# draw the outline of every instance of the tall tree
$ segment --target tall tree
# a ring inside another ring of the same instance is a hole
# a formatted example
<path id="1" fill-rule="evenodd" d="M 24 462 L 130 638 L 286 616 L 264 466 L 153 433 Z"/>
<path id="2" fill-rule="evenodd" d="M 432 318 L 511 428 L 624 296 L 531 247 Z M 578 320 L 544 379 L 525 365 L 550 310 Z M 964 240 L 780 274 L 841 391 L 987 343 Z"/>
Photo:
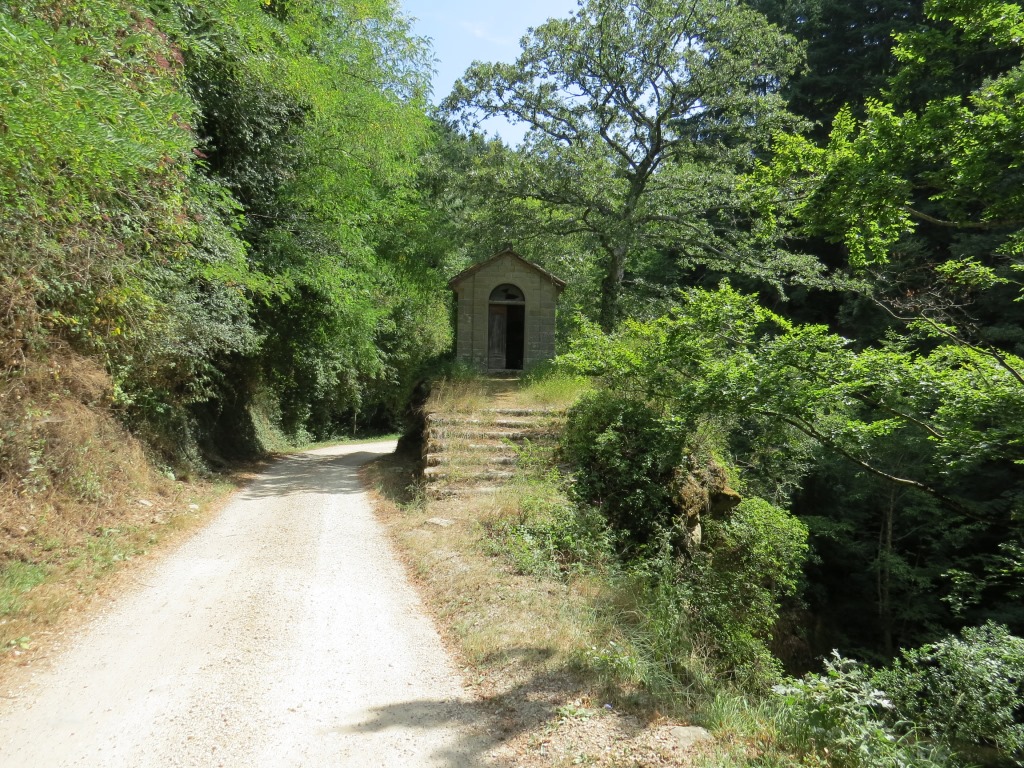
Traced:
<path id="1" fill-rule="evenodd" d="M 578 10 L 567 19 L 551 20 L 524 36 L 522 53 L 515 63 L 475 63 L 444 102 L 449 112 L 469 125 L 496 115 L 527 124 L 528 132 L 520 151 L 507 154 L 491 181 L 498 196 L 534 203 L 543 210 L 553 232 L 588 235 L 602 254 L 600 324 L 607 332 L 617 324 L 625 272 L 633 256 L 643 248 L 673 246 L 688 257 L 737 265 L 768 275 L 780 266 L 750 246 L 750 223 L 737 221 L 735 167 L 749 161 L 752 151 L 789 119 L 777 90 L 801 60 L 800 46 L 754 11 L 733 0 L 689 0 L 682 4 L 665 0 L 581 0 Z"/>
<path id="2" fill-rule="evenodd" d="M 188 81 L 200 107 L 198 128 L 206 173 L 226 184 L 241 205 L 249 261 L 268 286 L 252 316 L 263 341 L 255 354 L 224 356 L 225 401 L 213 404 L 221 430 L 229 439 L 248 418 L 248 404 L 257 392 L 279 409 L 283 426 L 291 433 L 331 434 L 361 414 L 400 410 L 395 397 L 420 361 L 445 347 L 448 331 L 445 318 L 441 275 L 433 269 L 433 253 L 410 242 L 396 255 L 392 235 L 417 215 L 413 186 L 420 154 L 430 141 L 426 114 L 427 50 L 391 2 L 256 2 L 252 0 L 216 0 L 200 8 L 190 3 L 170 3 L 185 45 Z M 425 315 L 435 322 L 416 322 Z"/>
<path id="3" fill-rule="evenodd" d="M 805 136 L 779 138 L 770 171 L 784 211 L 795 213 L 800 233 L 833 241 L 864 282 L 864 296 L 886 316 L 886 352 L 863 353 L 860 360 L 881 360 L 875 382 L 901 382 L 886 398 L 873 397 L 878 416 L 914 415 L 913 429 L 884 432 L 874 445 L 875 459 L 896 475 L 918 474 L 946 496 L 922 499 L 919 488 L 897 488 L 861 478 L 820 464 L 797 500 L 797 511 L 825 518 L 833 540 L 825 545 L 839 562 L 853 560 L 856 550 L 876 552 L 878 619 L 884 647 L 924 624 L 919 616 L 908 614 L 897 595 L 928 592 L 930 601 L 943 592 L 947 609 L 968 622 L 994 617 L 1021 627 L 1019 579 L 1024 526 L 1019 454 L 1024 370 L 1019 274 L 1024 268 L 1024 202 L 1020 164 L 1024 119 L 1020 95 L 1024 81 L 1024 11 L 1020 4 L 988 0 L 931 0 L 925 4 L 926 25 L 900 36 L 892 52 L 899 64 L 884 93 L 839 112 L 826 147 Z M 852 613 L 842 594 L 864 598 L 840 567 L 818 576 L 829 592 L 824 602 Z M 860 345 L 873 343 L 863 325 L 850 326 Z M 950 422 L 943 424 L 920 419 L 923 405 Z M 939 429 L 909 441 L 924 422 Z M 962 497 L 959 510 L 948 498 Z"/>
<path id="4" fill-rule="evenodd" d="M 1024 348 L 1018 323 L 1004 321 L 1017 315 L 1018 278 L 1024 246 L 1024 201 L 1020 163 L 1024 110 L 1019 96 L 1024 75 L 1021 40 L 1024 32 L 1024 12 L 1020 5 L 992 0 L 934 0 L 926 5 L 929 27 L 902 37 L 894 52 L 902 63 L 891 84 L 902 99 L 868 99 L 861 121 L 849 109 L 839 112 L 827 147 L 821 149 L 804 137 L 781 138 L 768 175 L 786 203 L 779 210 L 794 212 L 803 233 L 826 237 L 843 244 L 852 267 L 873 275 L 874 292 L 898 317 L 931 320 L 931 330 L 943 336 L 952 322 L 958 334 L 991 350 Z M 932 92 L 940 83 L 942 95 L 910 108 L 916 94 Z M 983 60 L 989 64 L 968 76 L 962 62 Z"/>
<path id="5" fill-rule="evenodd" d="M 427 51 L 391 0 L 208 0 L 105 0 L 71 3 L 0 1 L 0 80 L 12 84 L 0 108 L 0 309 L 0 393 L 26 359 L 53 343 L 101 358 L 112 375 L 115 398 L 127 419 L 169 460 L 197 459 L 195 436 L 221 455 L 250 431 L 253 402 L 293 434 L 337 432 L 358 414 L 394 415 L 421 362 L 445 348 L 450 334 L 436 247 L 414 237 L 396 247 L 394 232 L 413 230 L 422 205 L 413 190 L 421 153 L 431 140 L 426 112 Z"/>
<path id="6" fill-rule="evenodd" d="M 826 139 L 833 118 L 845 104 L 860 105 L 869 96 L 874 96 L 884 87 L 898 65 L 893 50 L 896 35 L 911 30 L 921 23 L 923 0 L 882 0 L 866 3 L 861 0 L 748 0 L 748 4 L 807 45 L 807 67 L 792 78 L 784 90 L 792 111 L 815 122 L 812 135 Z"/>

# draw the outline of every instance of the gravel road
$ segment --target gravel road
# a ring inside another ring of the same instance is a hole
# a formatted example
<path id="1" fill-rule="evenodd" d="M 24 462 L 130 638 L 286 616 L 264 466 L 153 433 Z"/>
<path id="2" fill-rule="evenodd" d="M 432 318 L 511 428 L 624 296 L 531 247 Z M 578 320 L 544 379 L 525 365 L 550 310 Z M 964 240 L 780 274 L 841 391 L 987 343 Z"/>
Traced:
<path id="1" fill-rule="evenodd" d="M 19 688 L 0 683 L 0 763 L 3 768 L 223 766 L 267 767 L 468 766 L 482 764 L 485 746 L 473 732 L 474 706 L 374 518 L 356 476 L 358 464 L 394 449 L 394 443 L 372 443 L 321 449 L 283 459 L 234 500 L 208 526 L 154 566 L 140 570 L 139 585 L 94 618 Z"/>

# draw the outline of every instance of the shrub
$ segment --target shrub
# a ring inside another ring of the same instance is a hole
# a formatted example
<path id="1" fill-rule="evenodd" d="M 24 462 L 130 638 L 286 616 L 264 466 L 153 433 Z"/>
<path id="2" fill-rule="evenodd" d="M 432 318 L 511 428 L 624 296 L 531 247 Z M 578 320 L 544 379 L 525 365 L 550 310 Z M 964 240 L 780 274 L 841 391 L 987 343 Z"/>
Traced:
<path id="1" fill-rule="evenodd" d="M 885 692 L 877 687 L 867 666 L 833 652 L 833 658 L 825 661 L 825 675 L 809 675 L 773 688 L 787 707 L 781 722 L 781 734 L 791 748 L 803 753 L 823 753 L 829 765 L 840 768 L 928 768 L 948 763 L 916 739 L 902 735 L 892 727 L 893 704 Z"/>
<path id="2" fill-rule="evenodd" d="M 673 508 L 671 485 L 675 468 L 680 464 L 684 450 L 684 435 L 660 418 L 660 414 L 643 401 L 603 390 L 587 394 L 570 409 L 561 444 L 562 455 L 576 468 L 574 494 L 581 503 L 594 505 L 600 508 L 614 529 L 623 533 L 627 549 L 636 550 L 652 544 L 660 534 L 671 527 Z"/>
<path id="3" fill-rule="evenodd" d="M 611 538 L 603 517 L 591 508 L 577 507 L 563 498 L 545 498 L 540 495 L 527 494 L 519 500 L 517 515 L 499 520 L 490 526 L 490 534 L 500 542 L 502 550 L 521 572 L 554 575 L 601 566 L 606 563 L 611 552 Z"/>
<path id="4" fill-rule="evenodd" d="M 981 627 L 964 629 L 960 634 L 905 652 L 894 664 L 876 675 L 876 682 L 891 692 L 896 709 L 901 717 L 913 721 L 932 736 L 954 747 L 973 746 L 993 746 L 1024 766 L 1024 639 L 1011 635 L 1006 627 L 990 622 Z"/>
<path id="5" fill-rule="evenodd" d="M 520 571 L 557 576 L 575 571 L 605 568 L 614 557 L 613 534 L 601 513 L 592 507 L 574 504 L 567 496 L 565 479 L 553 464 L 550 448 L 527 441 L 519 447 L 517 472 L 508 495 L 503 497 L 504 509 L 486 526 L 499 551 L 508 556 Z"/>
<path id="6" fill-rule="evenodd" d="M 640 684 L 653 693 L 671 697 L 701 695 L 715 686 L 713 665 L 709 663 L 709 649 L 702 644 L 700 633 L 695 631 L 690 610 L 692 593 L 690 586 L 681 575 L 682 563 L 672 552 L 667 539 L 663 537 L 661 549 L 641 561 L 635 561 L 616 581 L 624 610 L 621 618 L 628 644 L 633 682 Z M 604 657 L 616 658 L 616 648 L 605 649 Z"/>
<path id="7" fill-rule="evenodd" d="M 707 633 L 725 666 L 732 668 L 737 678 L 750 687 L 757 687 L 778 678 L 782 666 L 771 654 L 766 644 L 778 616 L 779 600 L 796 593 L 808 546 L 808 531 L 802 522 L 784 510 L 761 499 L 744 499 L 724 520 L 708 520 L 705 524 L 705 548 L 695 553 L 682 572 L 689 585 L 695 624 Z"/>

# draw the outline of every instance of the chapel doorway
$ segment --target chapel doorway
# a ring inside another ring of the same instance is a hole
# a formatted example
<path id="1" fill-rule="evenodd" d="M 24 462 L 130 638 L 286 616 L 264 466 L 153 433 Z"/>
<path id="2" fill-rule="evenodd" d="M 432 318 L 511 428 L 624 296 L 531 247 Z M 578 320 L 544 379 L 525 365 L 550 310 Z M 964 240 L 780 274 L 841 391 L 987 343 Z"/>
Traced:
<path id="1" fill-rule="evenodd" d="M 488 368 L 494 370 L 522 370 L 525 356 L 525 298 L 522 292 L 517 286 L 510 284 L 501 284 L 490 293 L 488 320 Z"/>

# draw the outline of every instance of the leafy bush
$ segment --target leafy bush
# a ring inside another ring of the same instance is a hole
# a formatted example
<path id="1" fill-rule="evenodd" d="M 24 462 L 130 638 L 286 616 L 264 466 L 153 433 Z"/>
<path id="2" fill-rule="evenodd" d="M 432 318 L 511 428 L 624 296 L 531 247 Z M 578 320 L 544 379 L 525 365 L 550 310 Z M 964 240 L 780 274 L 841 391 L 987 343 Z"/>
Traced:
<path id="1" fill-rule="evenodd" d="M 635 551 L 653 543 L 660 533 L 670 528 L 673 506 L 671 487 L 674 471 L 683 458 L 684 436 L 662 420 L 660 414 L 643 401 L 603 390 L 586 395 L 570 410 L 561 445 L 562 454 L 576 469 L 574 495 L 581 503 L 599 506 L 614 529 L 623 533 L 627 547 Z"/>
<path id="2" fill-rule="evenodd" d="M 914 722 L 933 737 L 954 747 L 967 745 L 994 746 L 1011 758 L 1019 765 L 1024 765 L 1024 639 L 1011 635 L 1006 627 L 990 622 L 980 627 L 963 629 L 959 636 L 952 636 L 904 653 L 891 667 L 878 673 L 874 680 L 890 692 L 897 712 L 901 717 Z"/>
<path id="3" fill-rule="evenodd" d="M 733 510 L 711 504 L 708 492 L 715 484 L 695 464 L 687 449 L 694 437 L 685 435 L 679 423 L 662 415 L 644 401 L 605 390 L 586 395 L 571 409 L 561 451 L 576 467 L 574 493 L 581 504 L 599 507 L 613 529 L 620 533 L 644 593 L 636 608 L 656 649 L 680 647 L 680 631 L 700 633 L 705 650 L 747 687 L 757 688 L 777 679 L 782 669 L 765 644 L 778 617 L 779 600 L 795 594 L 808 546 L 806 526 L 792 515 L 762 499 L 746 499 Z M 679 517 L 692 506 L 699 514 L 704 532 L 701 546 L 690 546 L 686 557 L 679 557 Z M 718 482 L 724 483 L 724 471 L 718 468 Z M 681 498 L 688 488 L 693 499 Z"/>
<path id="4" fill-rule="evenodd" d="M 607 648 L 598 660 L 631 659 L 629 667 L 634 681 L 653 693 L 675 695 L 707 691 L 715 686 L 713 665 L 708 661 L 714 650 L 706 647 L 693 625 L 691 586 L 681 574 L 682 563 L 672 552 L 667 539 L 663 537 L 661 550 L 633 563 L 622 575 L 617 584 L 620 594 L 627 599 L 621 622 L 629 641 L 629 652 L 624 648 Z"/>
<path id="5" fill-rule="evenodd" d="M 785 734 L 797 748 L 826 750 L 838 766 L 931 766 L 942 757 L 942 764 L 958 764 L 959 760 L 943 750 L 995 746 L 1003 759 L 1022 766 L 1024 758 L 1024 639 L 1011 635 L 1005 627 L 990 623 L 906 652 L 891 667 L 878 671 L 836 654 L 826 664 L 826 673 L 775 687 L 789 708 Z"/>
<path id="6" fill-rule="evenodd" d="M 779 601 L 796 593 L 808 547 L 808 531 L 802 522 L 787 512 L 761 499 L 744 499 L 724 520 L 710 520 L 705 523 L 705 545 L 684 567 L 682 575 L 689 585 L 691 609 L 695 627 L 707 633 L 718 656 L 740 681 L 752 688 L 778 678 L 782 667 L 765 644 L 778 617 Z"/>
<path id="7" fill-rule="evenodd" d="M 901 734 L 893 725 L 893 704 L 885 692 L 876 687 L 870 667 L 834 653 L 832 659 L 825 661 L 825 675 L 810 675 L 775 686 L 774 690 L 788 707 L 782 720 L 782 737 L 798 752 L 824 755 L 829 765 L 840 768 L 926 768 L 947 764 L 942 758 L 915 739 Z"/>
<path id="8" fill-rule="evenodd" d="M 521 572 L 555 575 L 570 572 L 580 568 L 600 566 L 607 561 L 612 550 L 610 533 L 602 516 L 593 508 L 577 507 L 564 498 L 546 498 L 542 495 L 525 494 L 519 501 L 516 514 L 491 524 L 491 535 L 500 540 L 503 551 Z"/>
<path id="9" fill-rule="evenodd" d="M 510 494 L 502 497 L 501 512 L 488 525 L 490 535 L 500 551 L 511 559 L 518 569 L 525 573 L 556 575 L 588 569 L 603 569 L 613 557 L 614 535 L 601 513 L 592 507 L 574 504 L 567 495 L 565 478 L 553 464 L 552 450 L 547 445 L 539 445 L 527 440 L 517 448 L 518 462 Z"/>

